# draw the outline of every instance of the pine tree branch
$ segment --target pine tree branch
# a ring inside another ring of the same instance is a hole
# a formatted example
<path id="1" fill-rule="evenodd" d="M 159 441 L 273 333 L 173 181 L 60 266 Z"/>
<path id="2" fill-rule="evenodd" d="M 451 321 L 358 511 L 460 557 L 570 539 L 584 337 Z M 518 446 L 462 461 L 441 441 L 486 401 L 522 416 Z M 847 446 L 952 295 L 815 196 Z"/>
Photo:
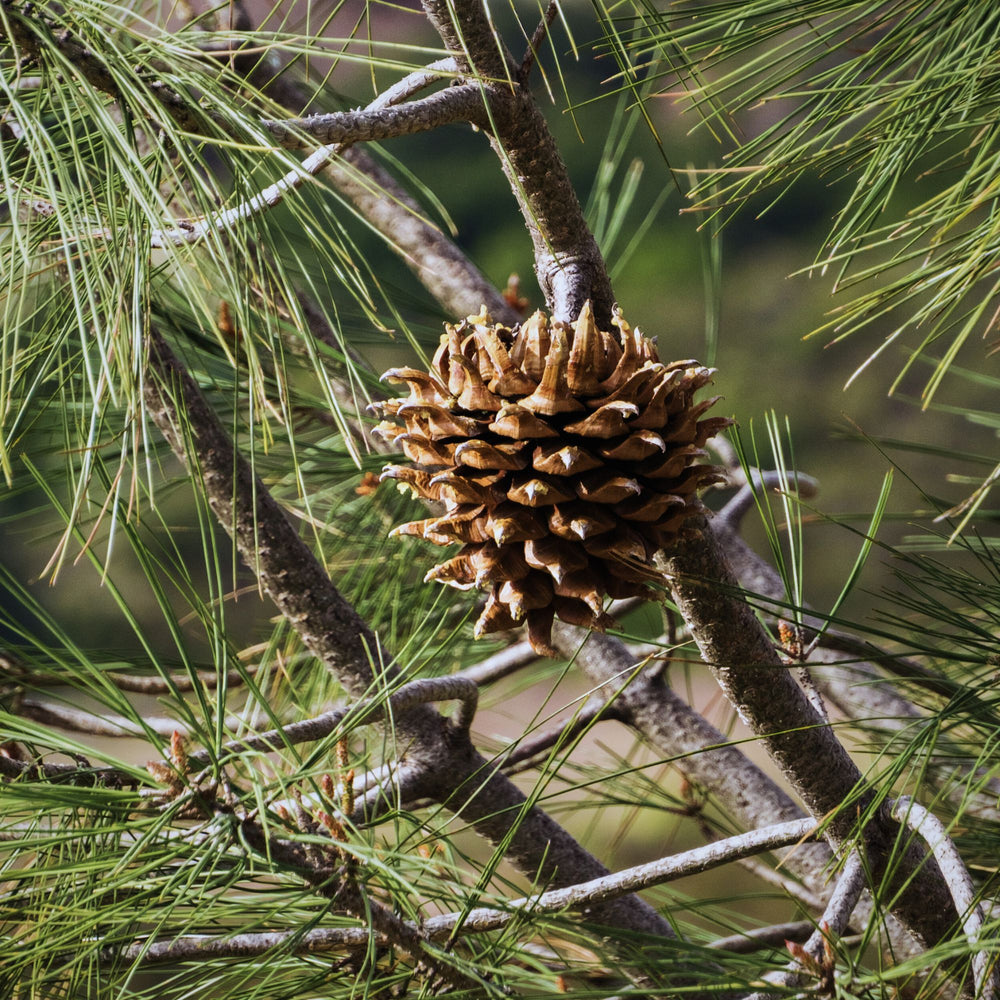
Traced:
<path id="1" fill-rule="evenodd" d="M 806 941 L 812 933 L 815 925 L 812 921 L 795 921 L 756 928 L 715 940 L 708 944 L 709 948 L 741 954 L 747 954 L 766 949 L 783 948 L 786 941 Z"/>
<path id="2" fill-rule="evenodd" d="M 668 857 L 620 871 L 588 882 L 512 901 L 508 905 L 510 911 L 522 910 L 547 912 L 558 911 L 567 907 L 574 909 L 591 906 L 596 902 L 673 881 L 679 878 L 704 872 L 739 859 L 810 839 L 815 835 L 816 825 L 810 818 L 778 824 L 717 841 Z M 500 911 L 485 908 L 470 911 L 463 925 L 478 931 L 496 929 L 506 925 L 516 916 L 515 912 Z M 423 925 L 433 935 L 439 919 L 446 923 L 448 918 L 430 918 Z"/>
<path id="3" fill-rule="evenodd" d="M 553 631 L 554 642 L 564 655 L 571 656 L 593 684 L 618 691 L 615 703 L 618 715 L 669 760 L 690 781 L 709 792 L 744 828 L 755 829 L 774 821 L 797 821 L 805 816 L 793 799 L 714 727 L 676 695 L 660 676 L 637 670 L 637 662 L 620 641 L 610 636 L 594 633 L 581 645 L 585 632 L 558 623 Z M 782 861 L 785 868 L 802 879 L 814 894 L 824 895 L 826 869 L 831 857 L 829 849 L 821 843 L 801 846 Z"/>
<path id="4" fill-rule="evenodd" d="M 749 604 L 735 596 L 739 587 L 706 520 L 698 537 L 682 542 L 666 562 L 675 602 L 686 621 L 704 659 L 745 723 L 758 735 L 770 755 L 812 815 L 825 817 L 825 836 L 835 851 L 850 850 L 859 837 L 876 879 L 882 879 L 894 850 L 896 825 L 883 807 L 876 808 L 859 831 L 857 817 L 872 800 L 859 770 L 830 727 L 824 723 L 779 658 Z M 936 865 L 918 852 L 909 851 L 893 872 L 892 887 L 898 891 L 894 912 L 910 929 L 929 944 L 947 939 L 955 918 L 951 897 Z"/>
<path id="5" fill-rule="evenodd" d="M 927 722 L 927 715 L 886 681 L 874 663 L 880 664 L 886 671 L 948 699 L 961 692 L 961 685 L 929 670 L 911 658 L 883 651 L 859 637 L 827 628 L 825 622 L 817 616 L 805 614 L 803 618 L 802 638 L 809 641 L 806 668 L 818 664 L 836 665 L 837 669 L 808 674 L 818 690 L 850 718 L 877 721 L 878 727 L 886 733 L 912 729 L 914 723 Z M 780 616 L 786 599 L 783 582 L 770 564 L 747 546 L 737 532 L 744 505 L 750 499 L 745 486 L 711 521 L 712 528 L 727 554 L 742 588 L 752 593 L 756 604 L 767 609 L 769 597 L 774 600 L 775 613 Z M 953 756 L 946 747 L 936 760 L 931 756 L 928 776 L 944 788 L 946 795 L 955 795 Z M 1000 786 L 995 780 L 971 801 L 964 801 L 963 810 L 985 817 L 997 817 L 996 793 Z M 759 473 L 762 483 L 777 483 L 777 473 Z M 844 663 L 834 650 L 855 655 L 859 659 Z M 813 482 L 806 477 L 806 489 L 813 489 Z"/>
<path id="6" fill-rule="evenodd" d="M 459 317 L 475 313 L 484 305 L 495 320 L 511 327 L 519 321 L 519 315 L 462 251 L 435 226 L 427 220 L 421 207 L 397 181 L 393 175 L 360 146 L 345 149 L 326 166 L 325 176 L 401 258 L 450 316 Z M 272 78 L 273 67 L 256 63 L 249 79 L 262 89 L 267 86 L 270 98 L 288 108 L 304 109 L 310 100 L 304 89 L 285 75 Z M 441 79 L 439 74 L 455 73 L 456 63 L 450 58 L 429 65 L 423 81 L 429 84 Z M 324 336 L 325 321 L 319 324 L 310 318 L 311 328 L 320 339 L 338 348 L 334 338 Z M 420 81 L 414 73 L 408 77 L 411 97 Z M 393 100 L 394 86 L 383 93 L 382 99 Z"/>
<path id="7" fill-rule="evenodd" d="M 459 732 L 467 734 L 478 704 L 478 688 L 471 681 L 447 676 L 435 678 L 422 678 L 407 683 L 385 698 L 362 700 L 349 707 L 327 712 L 320 716 L 291 723 L 278 729 L 223 744 L 219 754 L 205 750 L 189 752 L 187 758 L 191 769 L 207 767 L 215 763 L 225 764 L 229 758 L 248 752 L 274 752 L 305 742 L 312 742 L 326 738 L 347 721 L 353 726 L 367 725 L 372 722 L 403 717 L 414 708 L 445 700 L 459 700 L 460 708 L 455 724 Z"/>
<path id="8" fill-rule="evenodd" d="M 575 319 L 586 300 L 591 299 L 598 324 L 610 323 L 613 297 L 603 258 L 583 215 L 580 203 L 546 122 L 527 87 L 517 81 L 517 72 L 510 54 L 495 35 L 479 0 L 423 0 L 423 8 L 465 77 L 477 78 L 489 117 L 487 133 L 511 186 L 533 241 L 536 275 L 553 317 L 566 321 Z"/>
<path id="9" fill-rule="evenodd" d="M 175 227 L 154 231 L 149 238 L 151 248 L 197 243 L 211 232 L 226 232 L 236 224 L 279 205 L 288 194 L 298 189 L 305 181 L 325 168 L 350 144 L 427 131 L 457 121 L 473 121 L 479 118 L 482 106 L 478 89 L 471 85 L 451 88 L 398 108 L 381 107 L 381 98 L 363 112 L 347 113 L 322 117 L 331 119 L 321 131 L 330 141 L 313 152 L 296 168 L 246 201 L 217 213 L 194 220 L 185 220 Z"/>
<path id="10" fill-rule="evenodd" d="M 963 932 L 971 949 L 977 949 L 973 957 L 973 969 L 977 996 L 982 1000 L 995 1000 L 1000 992 L 1000 971 L 997 967 L 995 945 L 979 946 L 985 919 L 983 908 L 979 902 L 975 886 L 962 857 L 941 821 L 926 809 L 908 797 L 902 796 L 892 805 L 892 815 L 925 841 L 935 858 L 950 892 L 956 910 L 960 916 Z"/>
<path id="11" fill-rule="evenodd" d="M 371 932 L 400 949 L 415 961 L 418 971 L 454 988 L 479 993 L 483 990 L 483 982 L 458 970 L 429 948 L 430 939 L 422 929 L 404 920 L 366 893 L 357 883 L 349 866 L 335 855 L 335 845 L 318 858 L 305 851 L 296 843 L 271 835 L 258 823 L 237 806 L 233 810 L 239 822 L 241 840 L 271 863 L 291 868 L 320 894 L 362 921 Z"/>
<path id="12" fill-rule="evenodd" d="M 526 641 L 516 642 L 472 666 L 464 668 L 459 674 L 474 681 L 483 688 L 539 660 L 539 656 Z"/>
<path id="13" fill-rule="evenodd" d="M 405 78 L 385 93 L 382 100 L 363 110 L 339 112 L 289 119 L 258 118 L 254 124 L 277 146 L 290 150 L 311 149 L 318 145 L 372 141 L 421 132 L 461 119 L 484 125 L 482 100 L 473 99 L 479 88 L 472 86 L 449 88 L 399 109 L 391 107 L 440 78 L 451 66 L 450 60 L 443 60 Z M 59 51 L 73 70 L 94 87 L 117 100 L 124 100 L 120 85 L 104 58 L 73 36 L 73 31 L 49 14 L 34 10 L 26 16 L 27 4 L 0 0 L 0 31 L 24 54 L 39 60 L 49 51 Z M 136 83 L 142 83 L 167 116 L 183 129 L 203 135 L 211 125 L 215 131 L 237 139 L 246 137 L 224 114 L 200 107 L 190 96 L 172 89 L 146 71 L 132 70 Z"/>
<path id="14" fill-rule="evenodd" d="M 586 882 L 509 901 L 503 908 L 485 907 L 433 916 L 419 924 L 407 924 L 412 932 L 424 935 L 431 941 L 445 941 L 456 934 L 464 936 L 497 930 L 523 918 L 523 914 L 552 913 L 568 909 L 585 910 L 597 903 L 708 871 L 740 859 L 806 840 L 815 835 L 815 823 L 805 819 L 748 832 Z M 232 937 L 182 936 L 167 942 L 136 942 L 119 951 L 109 948 L 104 954 L 131 961 L 156 962 L 226 956 L 259 955 L 276 948 L 288 946 L 297 952 L 316 951 L 357 945 L 360 928 L 316 928 L 307 932 L 279 932 L 236 935 Z"/>
<path id="15" fill-rule="evenodd" d="M 140 720 L 121 715 L 107 714 L 98 715 L 66 705 L 39 702 L 33 699 L 26 698 L 18 704 L 18 716 L 42 723 L 62 730 L 81 732 L 107 737 L 142 738 L 150 732 L 168 738 L 177 733 L 185 737 L 189 736 L 188 727 L 174 719 L 165 717 L 144 717 Z M 224 725 L 230 729 L 246 725 L 246 721 L 233 716 L 225 718 Z"/>
<path id="16" fill-rule="evenodd" d="M 765 975 L 765 980 L 784 989 L 795 988 L 815 977 L 820 981 L 814 985 L 818 992 L 828 993 L 834 990 L 835 967 L 831 941 L 842 936 L 865 887 L 865 871 L 860 855 L 855 851 L 850 853 L 817 927 L 803 945 L 791 950 L 796 957 L 786 970 Z M 749 995 L 745 1000 L 769 1000 L 777 994 L 758 992 Z"/>
<path id="17" fill-rule="evenodd" d="M 40 781 L 89 787 L 133 788 L 141 784 L 144 779 L 131 772 L 111 767 L 95 767 L 88 764 L 44 764 L 39 761 L 27 761 L 15 759 L 0 752 L 0 776 L 11 780 Z"/>
<path id="18" fill-rule="evenodd" d="M 440 79 L 442 73 L 429 69 L 409 76 L 388 90 L 363 110 L 335 112 L 288 120 L 261 120 L 260 124 L 278 146 L 287 149 L 312 149 L 318 146 L 333 146 L 375 141 L 420 133 L 460 121 L 469 122 L 484 128 L 486 120 L 478 88 L 470 83 L 449 87 L 424 98 L 406 101 L 414 89 L 425 87 Z"/>

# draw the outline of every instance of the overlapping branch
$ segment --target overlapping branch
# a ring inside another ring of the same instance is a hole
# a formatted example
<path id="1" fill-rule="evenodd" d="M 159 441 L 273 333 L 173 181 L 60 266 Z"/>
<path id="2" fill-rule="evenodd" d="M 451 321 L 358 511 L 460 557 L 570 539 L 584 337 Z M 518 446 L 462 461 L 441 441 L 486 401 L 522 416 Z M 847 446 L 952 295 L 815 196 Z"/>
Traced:
<path id="1" fill-rule="evenodd" d="M 874 809 L 860 830 L 856 818 L 871 800 L 859 770 L 833 732 L 786 669 L 752 608 L 738 595 L 739 587 L 707 518 L 694 537 L 679 544 L 665 561 L 674 599 L 700 651 L 731 703 L 758 737 L 812 816 L 827 817 L 826 835 L 835 852 L 852 848 L 859 836 L 872 868 L 880 877 L 892 853 L 897 828 L 884 809 Z M 489 21 L 484 6 L 474 0 L 423 0 L 425 10 L 464 74 L 479 76 L 490 111 L 494 145 L 515 192 L 534 243 L 537 271 L 552 313 L 567 320 L 566 308 L 594 298 L 597 315 L 610 304 L 609 285 L 592 239 L 565 173 L 553 141 L 528 91 L 517 83 L 511 59 Z M 928 943 L 948 936 L 956 916 L 946 887 L 934 863 L 911 850 L 897 878 L 899 916 Z"/>
<path id="2" fill-rule="evenodd" d="M 903 819 L 931 841 L 936 864 L 911 848 L 891 883 L 900 916 L 928 942 L 945 938 L 959 913 L 970 944 L 977 947 L 982 924 L 966 871 L 941 830 L 914 807 L 875 808 L 856 765 L 789 673 L 753 611 L 741 597 L 723 548 L 730 549 L 732 524 L 705 520 L 700 535 L 682 544 L 666 559 L 675 598 L 702 655 L 736 709 L 762 742 L 811 815 L 804 818 L 797 804 L 652 674 L 638 670 L 620 643 L 595 635 L 577 658 L 592 681 L 619 693 L 612 711 L 727 803 L 741 821 L 758 828 L 762 816 L 788 818 L 779 835 L 762 829 L 613 876 L 500 774 L 501 762 L 486 762 L 472 747 L 467 730 L 475 710 L 476 682 L 500 676 L 519 660 L 518 650 L 459 677 L 401 686 L 390 654 L 342 596 L 277 504 L 240 455 L 185 369 L 155 330 L 148 337 L 147 412 L 202 486 L 210 506 L 262 586 L 314 656 L 360 701 L 357 705 L 226 745 L 226 754 L 277 750 L 296 742 L 325 738 L 350 717 L 359 724 L 389 717 L 408 749 L 398 775 L 409 799 L 423 796 L 457 810 L 494 843 L 507 842 L 508 856 L 522 871 L 562 887 L 491 908 L 433 918 L 418 926 L 386 913 L 375 919 L 376 935 L 402 943 L 418 958 L 428 941 L 449 937 L 460 922 L 464 933 L 497 928 L 528 914 L 574 908 L 600 923 L 668 936 L 668 923 L 633 892 L 716 863 L 776 848 L 809 836 L 822 817 L 829 845 L 799 846 L 787 861 L 815 889 L 833 850 L 850 859 L 823 916 L 835 934 L 844 927 L 861 891 L 859 849 L 879 880 L 885 873 Z M 525 84 L 530 58 L 518 69 L 494 32 L 482 5 L 472 0 L 425 0 L 424 6 L 455 60 L 436 70 L 474 79 L 389 113 L 386 108 L 259 125 L 278 144 L 294 149 L 319 141 L 339 144 L 418 131 L 451 120 L 476 121 L 490 136 L 532 234 L 537 274 L 554 316 L 568 319 L 590 298 L 601 322 L 610 314 L 612 294 L 606 271 L 549 131 Z M 307 950 L 356 944 L 358 928 L 321 928 L 300 935 L 239 935 L 229 939 L 186 938 L 127 949 L 124 957 L 166 960 L 213 955 L 249 955 L 279 947 Z M 231 211 L 253 213 L 276 203 L 300 179 L 328 166 L 342 145 L 327 145 L 267 193 Z M 0 759 L 0 773 L 13 777 L 78 777 L 86 769 Z M 62 38 L 84 76 L 113 94 L 115 82 L 84 47 Z M 157 235 L 164 242 L 188 242 L 245 216 L 222 215 Z M 205 127 L 186 99 L 162 90 L 162 108 L 185 127 Z M 995 996 L 995 977 L 981 953 L 974 970 L 984 996 Z M 453 696 L 463 703 L 457 722 L 448 722 L 428 703 Z M 576 653 L 580 637 L 568 631 L 558 638 L 567 653 Z M 30 51 L 29 33 L 15 16 L 14 39 Z M 199 751 L 188 756 L 191 766 L 208 767 L 210 755 Z M 395 93 L 410 96 L 421 80 L 414 77 Z M 388 791 L 376 785 L 366 797 L 373 804 Z M 810 954 L 827 938 L 806 942 Z"/>
<path id="3" fill-rule="evenodd" d="M 299 536 L 280 507 L 233 446 L 208 402 L 155 329 L 149 336 L 149 376 L 146 386 L 147 411 L 176 454 L 183 459 L 203 486 L 209 505 L 262 587 L 316 658 L 335 674 L 348 691 L 361 698 L 380 687 L 391 686 L 397 674 L 391 658 L 362 619 L 337 590 L 317 558 Z M 407 757 L 424 770 L 418 791 L 460 813 L 493 843 L 508 842 L 508 858 L 528 875 L 565 884 L 605 875 L 606 869 L 538 807 L 528 807 L 523 794 L 473 749 L 467 735 L 424 704 L 413 704 L 393 718 L 394 728 L 409 742 Z M 670 925 L 645 902 L 634 896 L 595 906 L 590 917 L 597 922 L 670 937 Z"/>
<path id="4" fill-rule="evenodd" d="M 543 892 L 507 902 L 503 908 L 487 907 L 432 916 L 420 924 L 408 924 L 412 932 L 431 941 L 444 941 L 456 934 L 463 936 L 497 930 L 530 915 L 585 909 L 599 902 L 702 873 L 743 858 L 810 840 L 817 833 L 813 821 L 805 819 L 755 830 L 565 888 Z M 302 952 L 348 948 L 364 941 L 365 928 L 333 927 L 300 932 L 241 934 L 223 938 L 202 935 L 178 937 L 168 942 L 136 942 L 117 952 L 119 958 L 147 962 L 176 961 L 208 957 L 257 955 L 284 946 Z"/>

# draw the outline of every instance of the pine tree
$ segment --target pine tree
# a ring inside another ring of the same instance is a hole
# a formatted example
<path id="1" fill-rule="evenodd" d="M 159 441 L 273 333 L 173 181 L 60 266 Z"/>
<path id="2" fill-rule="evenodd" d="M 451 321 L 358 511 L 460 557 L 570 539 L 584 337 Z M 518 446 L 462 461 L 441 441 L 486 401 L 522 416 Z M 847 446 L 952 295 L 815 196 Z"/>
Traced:
<path id="1" fill-rule="evenodd" d="M 893 475 L 863 528 L 849 535 L 860 553 L 832 608 L 810 608 L 802 582 L 803 528 L 814 483 L 796 468 L 778 420 L 768 422 L 768 446 L 731 424 L 707 389 L 713 371 L 632 329 L 539 98 L 579 45 L 569 5 L 511 6 L 511 23 L 480 0 L 428 0 L 402 16 L 410 41 L 396 43 L 368 1 L 343 39 L 313 12 L 296 25 L 246 5 L 123 8 L 88 0 L 67 7 L 0 0 L 0 167 L 7 212 L 0 225 L 4 311 L 0 433 L 7 524 L 43 535 L 45 580 L 75 589 L 84 562 L 94 570 L 76 619 L 46 605 L 14 550 L 2 568 L 0 712 L 0 982 L 9 997 L 573 996 L 802 993 L 996 996 L 996 670 L 997 568 L 985 506 L 995 469 L 958 508 L 926 497 L 960 560 L 879 542 Z M 605 90 L 626 96 L 613 121 L 649 122 L 652 97 L 682 91 L 733 153 L 690 194 L 707 218 L 724 219 L 757 192 L 832 171 L 850 181 L 822 260 L 846 284 L 871 281 L 835 320 L 843 337 L 892 312 L 891 345 L 918 331 L 905 368 L 935 357 L 923 402 L 929 407 L 962 346 L 992 323 L 996 19 L 989 3 L 595 2 L 586 25 L 618 68 Z M 433 184 L 414 198 L 404 186 L 407 135 L 439 136 L 440 184 L 462 166 L 444 138 L 446 125 L 473 126 L 507 179 L 525 226 L 544 309 L 527 317 L 515 284 L 500 292 L 428 216 Z M 430 331 L 382 274 L 358 221 L 405 261 L 448 319 Z M 479 698 L 510 697 L 510 676 L 549 690 L 515 739 L 498 744 L 482 721 Z M 712 679 L 768 759 L 760 765 L 694 707 L 683 678 Z M 604 835 L 613 815 L 637 846 L 650 828 L 658 860 L 611 872 L 573 813 L 582 810 Z M 894 557 L 898 584 L 860 624 L 841 613 L 876 545 Z M 757 880 L 706 901 L 671 883 L 737 861 Z M 764 98 L 789 101 L 790 112 L 757 138 L 738 136 L 739 112 Z M 580 748 L 608 723 L 635 738 L 634 753 L 595 759 Z M 897 216 L 898 185 L 926 171 L 949 171 L 927 199 Z M 376 99 L 349 111 L 337 91 L 351 64 L 362 64 Z M 117 634 L 83 640 L 93 606 L 109 597 Z M 743 542 L 740 525 L 755 507 L 770 547 L 767 560 Z M 408 358 L 379 381 L 381 350 L 400 330 Z M 677 816 L 702 843 L 682 852 L 665 847 Z M 763 884 L 783 921 L 763 924 L 753 905 Z"/>

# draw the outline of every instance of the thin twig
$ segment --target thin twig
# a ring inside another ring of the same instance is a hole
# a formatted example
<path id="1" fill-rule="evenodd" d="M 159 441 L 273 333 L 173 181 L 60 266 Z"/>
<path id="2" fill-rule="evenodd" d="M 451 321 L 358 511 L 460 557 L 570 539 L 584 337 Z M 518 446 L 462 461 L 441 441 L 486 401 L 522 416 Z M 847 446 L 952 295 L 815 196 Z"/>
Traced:
<path id="1" fill-rule="evenodd" d="M 363 700 L 352 706 L 335 710 L 313 718 L 299 721 L 255 736 L 229 742 L 223 745 L 218 756 L 207 749 L 188 753 L 188 762 L 191 769 L 207 767 L 215 761 L 219 763 L 243 753 L 256 751 L 267 752 L 279 751 L 300 743 L 317 741 L 328 736 L 347 720 L 355 727 L 403 715 L 414 707 L 444 700 L 459 700 L 460 706 L 455 722 L 460 731 L 467 732 L 475 714 L 479 694 L 477 686 L 466 679 L 448 676 L 415 680 L 397 689 L 388 698 Z"/>
<path id="2" fill-rule="evenodd" d="M 941 821 L 926 809 L 907 796 L 900 796 L 892 806 L 892 815 L 925 841 L 939 866 L 961 920 L 963 932 L 971 948 L 977 949 L 984 922 L 984 911 L 977 898 L 975 886 L 962 857 Z M 974 954 L 972 962 L 977 995 L 982 1000 L 996 1000 L 1000 986 L 996 951 L 983 948 Z"/>
<path id="3" fill-rule="evenodd" d="M 583 908 L 592 904 L 710 870 L 743 857 L 799 842 L 815 835 L 815 823 L 810 820 L 800 820 L 745 833 L 584 883 L 513 900 L 502 909 L 485 907 L 430 917 L 420 925 L 408 924 L 414 932 L 421 931 L 431 941 L 446 940 L 455 933 L 463 935 L 486 932 L 504 927 L 525 913 L 532 914 Z M 199 936 L 178 937 L 168 942 L 137 942 L 114 954 L 125 960 L 151 962 L 231 955 L 239 956 L 258 955 L 286 945 L 296 952 L 346 947 L 358 943 L 358 932 L 370 933 L 367 928 L 338 928 L 316 928 L 307 932 L 281 932 L 237 935 L 230 938 Z"/>
<path id="4" fill-rule="evenodd" d="M 766 974 L 762 978 L 767 982 L 783 989 L 796 988 L 808 979 L 808 974 L 820 975 L 824 981 L 817 985 L 817 990 L 825 995 L 833 990 L 835 970 L 833 963 L 832 940 L 841 936 L 859 900 L 865 885 L 864 867 L 857 851 L 852 851 L 839 878 L 818 926 L 803 945 L 792 952 L 797 956 L 785 969 Z M 766 991 L 751 993 L 745 1000 L 771 1000 L 776 994 Z"/>
<path id="5" fill-rule="evenodd" d="M 857 851 L 852 851 L 849 855 L 821 918 L 821 928 L 816 931 L 805 945 L 805 949 L 818 957 L 823 947 L 823 939 L 831 934 L 841 937 L 848 925 L 851 916 L 865 887 L 865 871 L 861 856 Z"/>
<path id="6" fill-rule="evenodd" d="M 706 946 L 710 948 L 734 953 L 747 954 L 762 950 L 773 948 L 784 949 L 785 941 L 806 941 L 814 930 L 816 925 L 811 921 L 795 921 L 751 929 L 743 932 L 714 940 Z"/>
<path id="7" fill-rule="evenodd" d="M 379 99 L 362 112 L 341 113 L 337 116 L 322 116 L 327 119 L 322 132 L 329 140 L 276 182 L 239 204 L 207 217 L 181 222 L 175 227 L 153 231 L 149 237 L 149 245 L 153 248 L 197 243 L 211 232 L 226 232 L 238 223 L 279 205 L 287 194 L 296 190 L 307 180 L 321 171 L 351 143 L 415 134 L 457 121 L 472 121 L 482 124 L 482 102 L 478 88 L 471 85 L 450 88 L 397 109 L 382 108 Z M 110 230 L 102 233 L 110 239 Z"/>
<path id="8" fill-rule="evenodd" d="M 518 74 L 518 80 L 523 85 L 527 83 L 529 77 L 538 53 L 558 12 L 558 0 L 549 0 L 548 6 L 543 17 L 537 26 L 522 59 Z"/>
<path id="9" fill-rule="evenodd" d="M 327 145 L 369 140 L 349 139 L 349 134 L 357 130 L 349 124 L 353 121 L 366 122 L 378 112 L 401 104 L 423 90 L 447 77 L 457 75 L 457 64 L 453 58 L 447 57 L 412 72 L 383 91 L 362 110 L 316 114 L 298 118 L 262 121 L 261 126 L 284 148 L 310 148 L 317 143 Z M 406 108 L 417 109 L 422 105 L 411 103 Z M 460 88 L 453 87 L 440 93 L 446 94 Z M 312 142 L 305 142 L 302 137 L 308 137 Z M 361 125 L 362 130 L 369 126 Z M 287 145 L 291 142 L 298 145 Z"/>
<path id="10" fill-rule="evenodd" d="M 742 858 L 811 839 L 816 835 L 816 822 L 810 819 L 803 819 L 744 833 L 583 883 L 538 894 L 509 902 L 505 910 L 483 908 L 470 911 L 462 925 L 478 931 L 491 930 L 505 926 L 521 912 L 552 912 L 568 908 L 577 909 L 630 892 L 635 892 L 691 875 L 698 874 Z M 434 937 L 440 927 L 452 927 L 455 915 L 428 918 L 423 925 Z"/>
<path id="11" fill-rule="evenodd" d="M 609 704 L 605 698 L 595 695 L 571 718 L 543 732 L 519 741 L 504 760 L 503 770 L 508 775 L 522 772 L 537 765 L 541 756 L 549 751 L 553 746 L 567 744 L 591 727 L 598 721 L 613 720 L 621 720 L 613 702 Z"/>
<path id="12" fill-rule="evenodd" d="M 762 860 L 757 858 L 740 859 L 739 865 L 765 883 L 772 886 L 796 901 L 808 910 L 818 914 L 822 911 L 825 904 L 825 897 L 811 890 L 801 883 L 781 874 Z M 782 867 L 792 867 L 783 861 Z"/>
<path id="13" fill-rule="evenodd" d="M 152 733 L 169 738 L 175 733 L 185 737 L 190 735 L 188 728 L 185 724 L 173 719 L 164 717 L 144 717 L 139 720 L 120 715 L 100 715 L 67 706 L 25 698 L 18 706 L 17 715 L 63 730 L 81 732 L 107 737 L 142 738 Z M 235 716 L 228 716 L 223 724 L 228 728 L 235 729 L 248 725 L 248 721 Z"/>

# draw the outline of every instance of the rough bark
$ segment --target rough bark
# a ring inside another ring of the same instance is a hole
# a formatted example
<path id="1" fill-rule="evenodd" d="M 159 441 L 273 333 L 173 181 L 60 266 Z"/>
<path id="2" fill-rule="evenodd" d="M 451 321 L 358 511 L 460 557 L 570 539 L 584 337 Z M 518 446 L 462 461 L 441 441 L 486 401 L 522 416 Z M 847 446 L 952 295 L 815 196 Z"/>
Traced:
<path id="1" fill-rule="evenodd" d="M 763 744 L 810 814 L 826 821 L 827 840 L 838 854 L 852 847 L 859 834 L 869 862 L 878 877 L 884 875 L 899 829 L 884 808 L 876 809 L 859 833 L 858 817 L 872 799 L 854 762 L 783 665 L 752 608 L 738 595 L 739 587 L 707 520 L 701 531 L 670 553 L 666 563 L 674 599 L 700 651 L 732 705 Z M 462 71 L 478 77 L 489 109 L 494 147 L 514 190 L 534 244 L 537 274 L 552 311 L 562 318 L 586 298 L 594 299 L 600 320 L 612 299 L 604 266 L 546 124 L 478 0 L 422 0 L 426 12 Z M 891 887 L 900 891 L 896 913 L 913 932 L 930 943 L 948 936 L 957 918 L 948 891 L 933 860 L 911 850 L 894 875 Z"/>
<path id="2" fill-rule="evenodd" d="M 585 301 L 591 300 L 598 324 L 610 323 L 613 297 L 603 258 L 585 220 L 580 203 L 544 117 L 502 43 L 496 36 L 480 3 L 424 0 L 423 7 L 463 73 L 477 78 L 488 114 L 490 139 L 520 207 L 532 239 L 537 279 L 553 316 L 566 322 L 576 318 Z"/>
<path id="3" fill-rule="evenodd" d="M 738 595 L 738 585 L 706 520 L 699 534 L 679 546 L 666 563 L 676 604 L 687 623 L 703 657 L 728 698 L 750 729 L 757 735 L 810 814 L 826 821 L 826 838 L 836 852 L 846 851 L 859 836 L 877 883 L 884 876 L 900 830 L 884 806 L 878 807 L 859 831 L 859 816 L 871 804 L 873 792 L 864 788 L 864 778 L 830 726 L 822 719 L 778 656 L 753 610 Z M 899 892 L 893 910 L 910 930 L 929 944 L 942 940 L 952 932 L 957 916 L 937 865 L 920 851 L 910 850 L 891 876 L 890 889 Z"/>
<path id="4" fill-rule="evenodd" d="M 726 745 L 729 740 L 674 693 L 663 679 L 646 671 L 638 673 L 617 695 L 614 706 L 622 719 L 669 759 L 683 775 L 711 794 L 747 829 L 761 828 L 771 823 L 798 820 L 805 815 L 795 801 L 736 747 Z M 592 635 L 580 648 L 581 630 L 559 625 L 553 634 L 563 653 L 576 656 L 576 662 L 592 682 L 600 685 L 606 694 L 618 689 L 635 671 L 635 661 L 623 644 L 610 636 Z M 824 894 L 832 853 L 824 843 L 797 846 L 783 861 L 783 866 L 805 882 L 813 893 Z"/>

